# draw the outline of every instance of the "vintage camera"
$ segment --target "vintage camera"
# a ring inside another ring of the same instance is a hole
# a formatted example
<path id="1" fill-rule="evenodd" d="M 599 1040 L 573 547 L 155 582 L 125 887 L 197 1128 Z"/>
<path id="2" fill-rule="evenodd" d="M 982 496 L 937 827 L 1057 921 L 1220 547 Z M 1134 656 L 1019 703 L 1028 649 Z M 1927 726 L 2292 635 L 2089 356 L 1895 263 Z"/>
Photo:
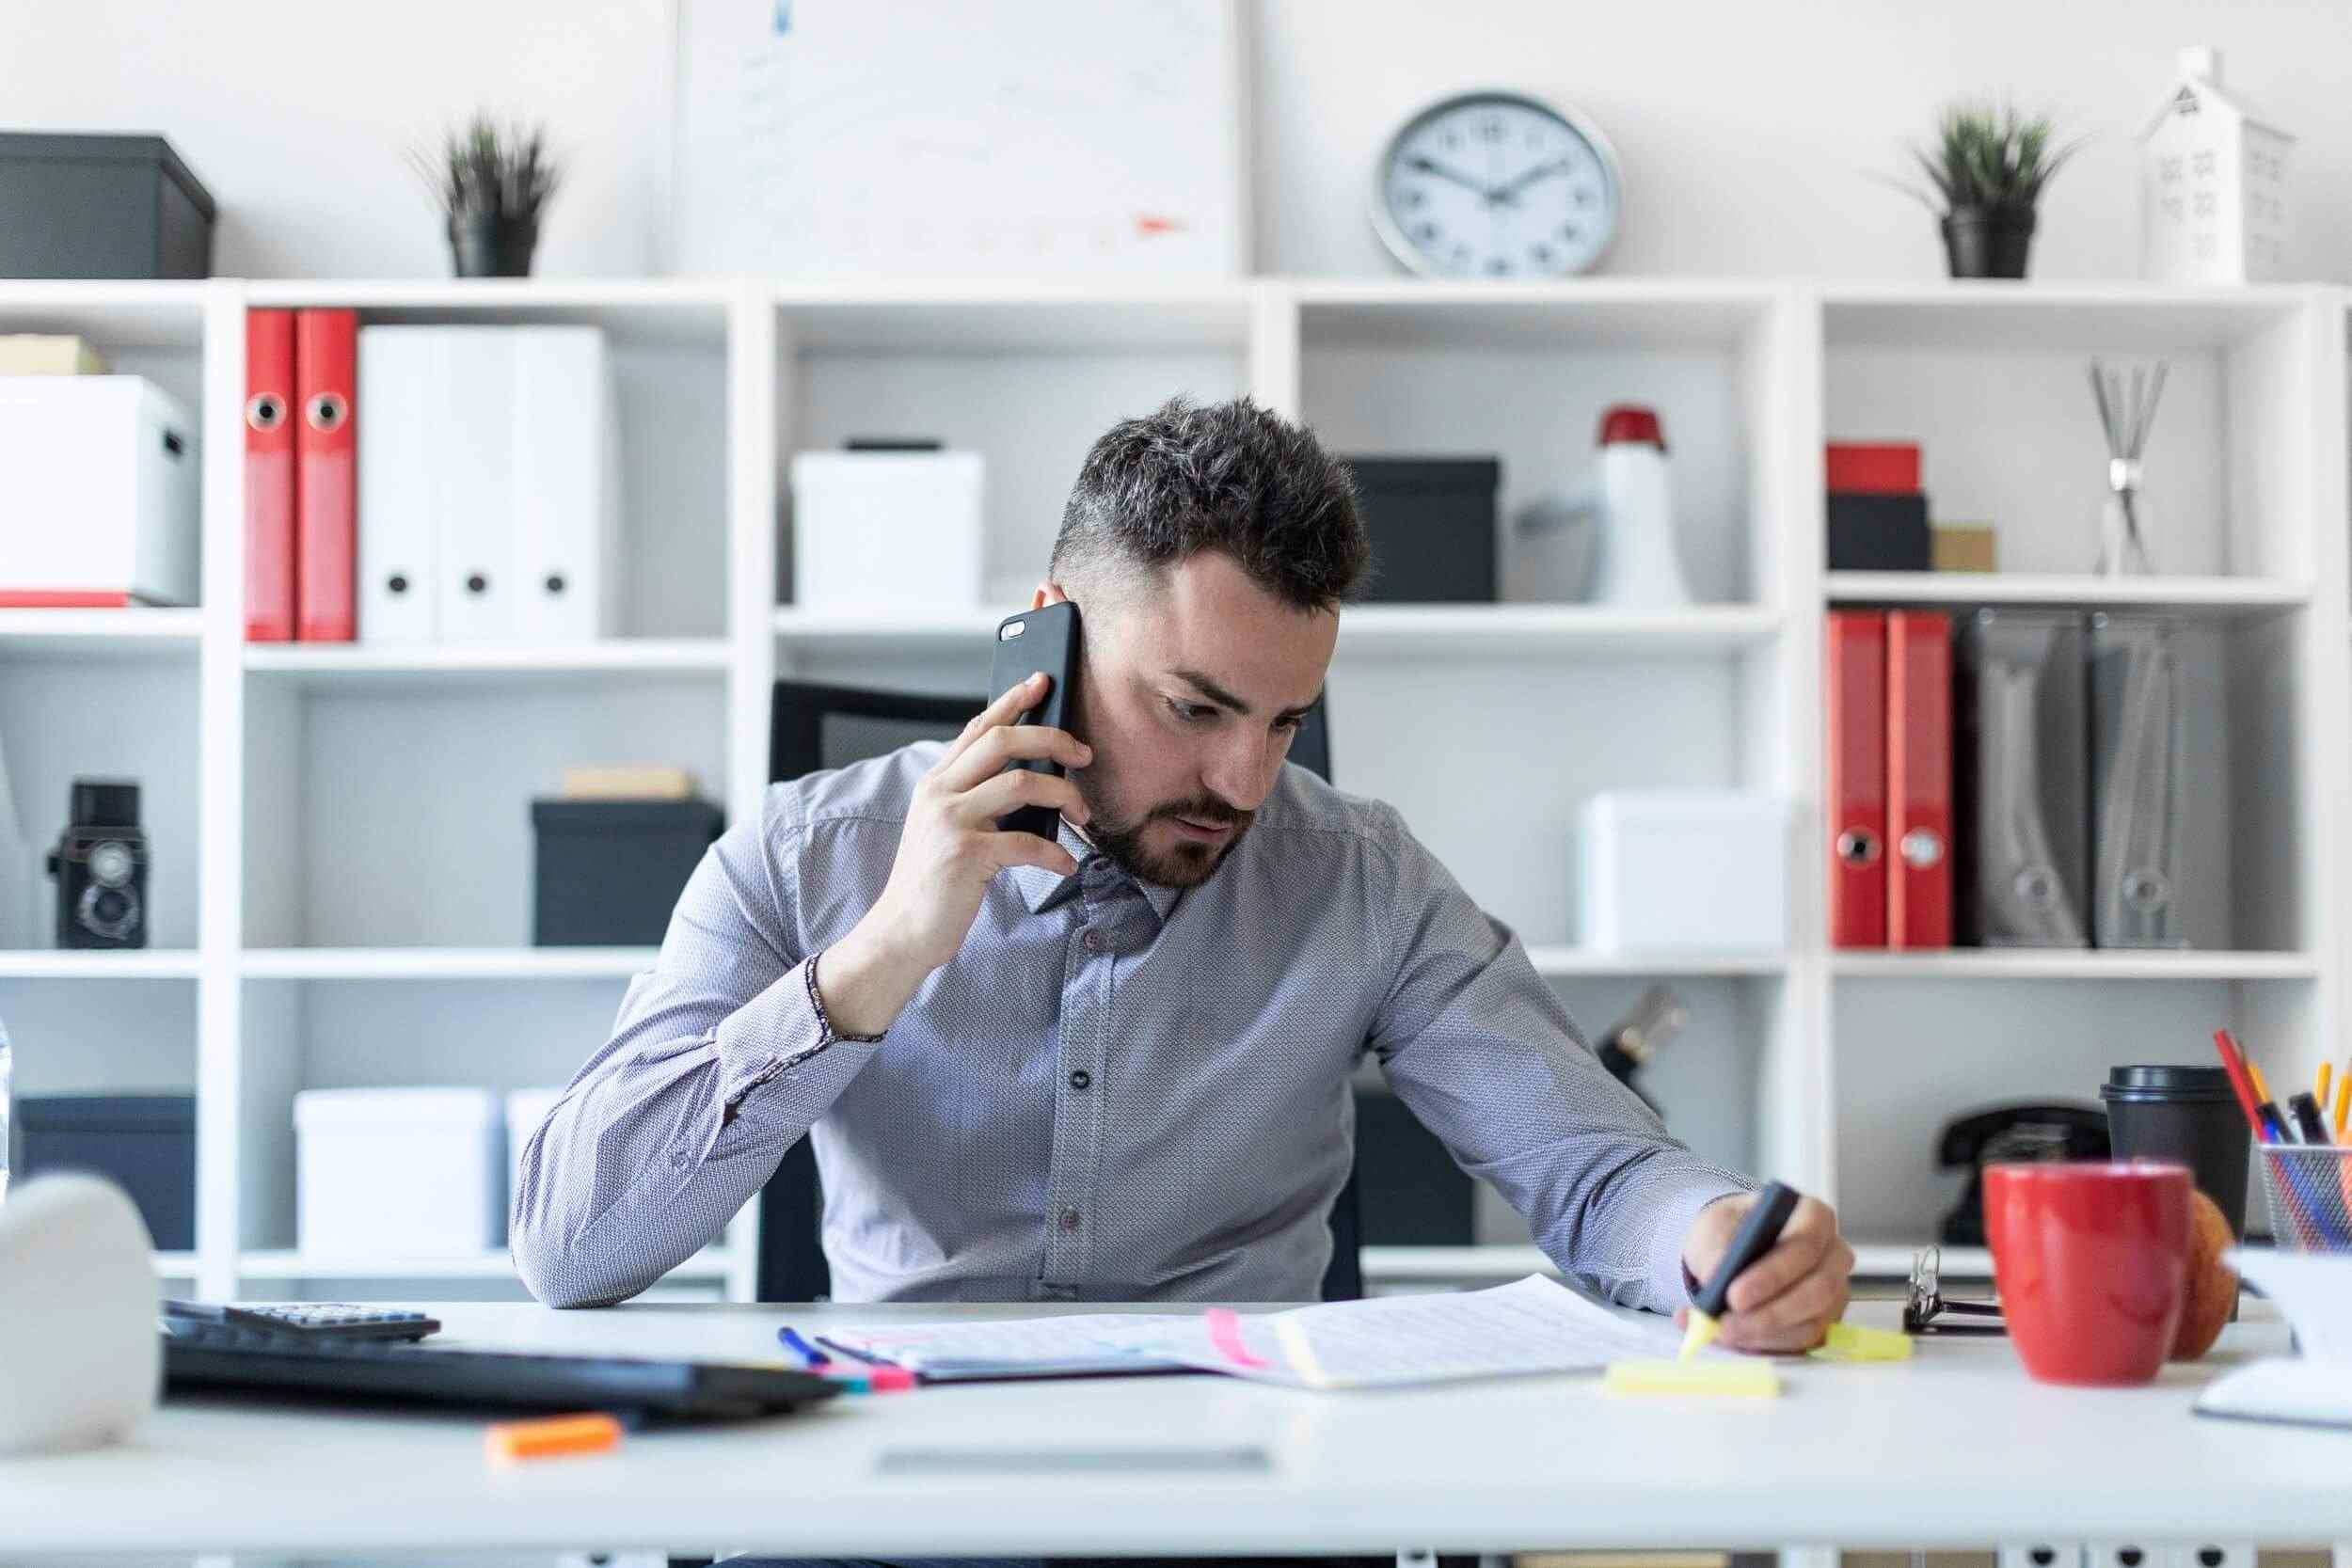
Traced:
<path id="1" fill-rule="evenodd" d="M 148 844 L 139 825 L 139 784 L 126 781 L 78 779 L 72 784 L 70 821 L 56 849 L 47 857 L 48 873 L 58 881 L 57 944 L 62 949 L 145 948 L 148 941 Z"/>

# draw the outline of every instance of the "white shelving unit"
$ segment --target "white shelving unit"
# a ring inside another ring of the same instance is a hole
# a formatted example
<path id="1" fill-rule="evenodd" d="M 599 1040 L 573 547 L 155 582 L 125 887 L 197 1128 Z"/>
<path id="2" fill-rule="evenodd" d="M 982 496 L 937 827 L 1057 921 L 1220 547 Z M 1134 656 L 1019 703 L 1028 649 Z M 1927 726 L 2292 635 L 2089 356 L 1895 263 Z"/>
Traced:
<path id="1" fill-rule="evenodd" d="M 502 1089 L 561 1082 L 600 1043 L 624 987 L 652 952 L 528 947 L 528 802 L 570 761 L 682 761 L 735 816 L 765 786 L 770 683 L 781 673 L 977 694 L 994 612 L 805 610 L 788 603 L 788 457 L 855 436 L 933 436 L 989 454 L 984 572 L 990 604 L 1026 604 L 1081 454 L 1104 426 L 1178 393 L 1243 394 L 1310 422 L 1338 453 L 1500 453 L 1503 515 L 1584 471 L 1600 408 L 1631 398 L 1660 408 L 1676 466 L 1678 542 L 1698 605 L 1659 615 L 1551 602 L 1544 544 L 1505 531 L 1502 604 L 1349 610 L 1328 685 L 1341 785 L 1391 800 L 1479 900 L 1518 932 L 1574 1015 L 1597 1028 L 1660 977 L 1691 1001 L 1693 1025 L 1654 1066 L 1649 1087 L 1701 1150 L 1831 1196 L 1881 1273 L 1899 1273 L 1956 1189 L 1930 1162 L 1937 1123 L 1986 1101 L 2089 1096 L 2113 1061 L 2206 1059 L 2208 1030 L 2227 1022 L 2285 1080 L 2343 1051 L 2347 853 L 2333 804 L 2352 759 L 2352 566 L 2347 566 L 2346 293 L 2333 290 L 1588 280 L 1554 285 L 1263 279 L 1222 287 L 563 280 L 0 285 L 0 330 L 76 331 L 199 409 L 204 436 L 204 602 L 201 610 L 0 613 L 0 735 L 35 840 L 53 833 L 73 772 L 141 776 L 157 841 L 157 950 L 133 956 L 0 952 L 0 1009 L 18 1036 L 20 1087 L 191 1087 L 199 1097 L 199 1244 L 163 1262 L 210 1296 L 512 1282 L 504 1255 L 321 1257 L 294 1247 L 291 1096 L 304 1086 L 461 1081 Z M 1820 616 L 1833 604 L 2160 608 L 2186 616 L 2217 652 L 2196 824 L 2228 889 L 2226 931 L 2189 953 L 1833 953 L 1822 937 Z M 622 634 L 593 646 L 410 649 L 245 644 L 241 629 L 243 314 L 249 306 L 352 306 L 369 322 L 586 322 L 611 335 L 625 451 Z M 1796 802 L 1788 952 L 1599 954 L 1582 942 L 1574 912 L 1577 813 L 1596 790 L 1671 785 L 1755 787 Z M 1821 564 L 1823 439 L 1921 438 L 1937 516 L 1997 522 L 2005 571 L 1990 578 L 1826 573 Z M 2084 577 L 2104 463 L 2081 367 L 2089 354 L 2166 354 L 2174 369 L 2147 464 L 2165 577 L 2122 586 Z M 1376 1281 L 1506 1277 L 1540 1261 L 1490 1202 L 1476 1249 L 1375 1249 Z M 748 1214 L 669 1283 L 748 1297 L 755 1242 Z"/>

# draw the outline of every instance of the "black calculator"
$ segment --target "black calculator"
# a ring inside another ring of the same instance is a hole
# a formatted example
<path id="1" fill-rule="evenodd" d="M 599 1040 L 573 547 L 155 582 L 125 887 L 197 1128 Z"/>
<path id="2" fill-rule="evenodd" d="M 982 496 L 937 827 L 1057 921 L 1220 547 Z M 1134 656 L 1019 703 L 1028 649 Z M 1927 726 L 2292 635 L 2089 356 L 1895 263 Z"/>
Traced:
<path id="1" fill-rule="evenodd" d="M 170 1333 L 175 1323 L 202 1324 L 276 1336 L 308 1343 L 362 1340 L 418 1340 L 439 1331 L 441 1323 L 421 1312 L 349 1304 L 304 1303 L 249 1306 L 220 1305 L 165 1299 L 162 1303 L 164 1330 Z"/>

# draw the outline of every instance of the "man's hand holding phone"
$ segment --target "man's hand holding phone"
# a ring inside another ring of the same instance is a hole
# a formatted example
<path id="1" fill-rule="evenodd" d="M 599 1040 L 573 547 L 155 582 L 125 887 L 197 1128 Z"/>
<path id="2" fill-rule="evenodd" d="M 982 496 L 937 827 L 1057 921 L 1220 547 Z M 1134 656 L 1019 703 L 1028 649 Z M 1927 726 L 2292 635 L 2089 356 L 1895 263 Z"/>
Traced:
<path id="1" fill-rule="evenodd" d="M 823 953 L 817 978 L 827 1014 L 839 1034 L 880 1035 L 898 1017 L 927 976 L 955 955 L 974 924 L 991 880 L 1005 867 L 1031 863 L 1066 876 L 1076 870 L 1067 850 L 1032 833 L 998 831 L 996 820 L 1023 806 L 1048 807 L 1083 825 L 1089 813 L 1071 779 L 1007 765 L 1048 758 L 1067 770 L 1089 765 L 1092 751 L 1066 731 L 1013 721 L 1044 701 L 1053 678 L 1041 673 L 1005 692 L 970 722 L 914 790 L 891 874 L 882 895 L 851 932 Z"/>

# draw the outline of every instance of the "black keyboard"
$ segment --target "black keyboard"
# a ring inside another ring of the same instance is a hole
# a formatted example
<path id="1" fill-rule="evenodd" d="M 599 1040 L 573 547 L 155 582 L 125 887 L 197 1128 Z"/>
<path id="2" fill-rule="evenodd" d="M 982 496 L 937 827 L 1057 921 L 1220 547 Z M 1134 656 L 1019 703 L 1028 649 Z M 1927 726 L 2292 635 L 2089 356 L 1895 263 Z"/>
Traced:
<path id="1" fill-rule="evenodd" d="M 291 1339 L 286 1334 L 191 1320 L 173 1321 L 162 1338 L 167 1393 L 246 1392 L 294 1393 L 541 1412 L 609 1411 L 632 1419 L 738 1419 L 787 1411 L 837 1395 L 839 1386 L 825 1377 L 785 1369 L 722 1363 L 511 1353 L 369 1339 Z"/>

